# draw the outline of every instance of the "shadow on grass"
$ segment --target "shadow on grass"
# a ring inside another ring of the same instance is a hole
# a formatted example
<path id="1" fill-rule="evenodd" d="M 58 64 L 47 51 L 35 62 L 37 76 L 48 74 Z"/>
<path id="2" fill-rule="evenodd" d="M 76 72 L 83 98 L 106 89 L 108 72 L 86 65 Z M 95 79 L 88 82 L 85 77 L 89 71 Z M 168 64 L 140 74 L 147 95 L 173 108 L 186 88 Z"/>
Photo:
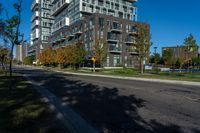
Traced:
<path id="1" fill-rule="evenodd" d="M 66 129 L 62 128 L 62 123 L 61 123 L 54 117 L 55 115 L 50 109 L 49 111 L 47 104 L 41 101 L 41 97 L 33 90 L 30 88 L 32 87 L 23 77 L 19 76 L 14 76 L 13 79 L 13 90 L 11 91 L 8 90 L 8 84 L 9 82 L 7 77 L 0 76 L 0 84 L 1 82 L 0 89 L 0 132 L 3 133 L 38 133 L 40 132 L 45 133 L 50 132 L 55 133 L 53 132 L 58 132 L 62 133 Z M 60 124 L 60 126 L 57 125 Z"/>
<path id="2" fill-rule="evenodd" d="M 64 106 L 69 106 L 86 120 L 101 133 L 183 133 L 182 128 L 175 124 L 164 125 L 154 120 L 147 122 L 139 115 L 138 110 L 139 108 L 143 108 L 145 106 L 145 102 L 142 98 L 138 98 L 134 95 L 126 95 L 120 94 L 119 88 L 106 87 L 99 85 L 92 84 L 86 81 L 76 80 L 76 76 L 70 75 L 65 75 L 53 73 L 40 74 L 44 71 L 39 70 L 35 71 L 34 70 L 30 71 L 23 70 L 22 73 L 29 73 L 35 75 L 29 77 L 40 83 L 47 88 L 56 95 L 61 98 Z M 37 76 L 37 73 L 42 76 Z"/>

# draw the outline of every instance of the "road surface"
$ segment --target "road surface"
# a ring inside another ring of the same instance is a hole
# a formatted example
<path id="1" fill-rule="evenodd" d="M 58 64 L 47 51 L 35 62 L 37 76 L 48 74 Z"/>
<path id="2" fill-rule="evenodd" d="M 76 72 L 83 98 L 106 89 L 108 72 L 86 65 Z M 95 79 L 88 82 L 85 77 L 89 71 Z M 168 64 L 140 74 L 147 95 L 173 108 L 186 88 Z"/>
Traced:
<path id="1" fill-rule="evenodd" d="M 63 103 L 63 105 L 68 106 L 76 112 L 92 126 L 100 132 L 105 133 L 176 133 L 200 133 L 200 86 L 183 85 L 140 81 L 118 79 L 97 77 L 83 76 L 59 73 L 60 72 L 53 72 L 31 68 L 15 68 L 15 72 L 25 74 L 30 78 L 57 96 Z"/>

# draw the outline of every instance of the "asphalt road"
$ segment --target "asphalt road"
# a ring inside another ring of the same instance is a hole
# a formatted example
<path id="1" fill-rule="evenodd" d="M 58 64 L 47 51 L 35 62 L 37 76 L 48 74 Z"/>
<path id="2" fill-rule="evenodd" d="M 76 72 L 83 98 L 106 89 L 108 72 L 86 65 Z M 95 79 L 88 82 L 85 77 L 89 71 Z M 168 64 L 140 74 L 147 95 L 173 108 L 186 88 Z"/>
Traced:
<path id="1" fill-rule="evenodd" d="M 139 81 L 107 78 L 73 75 L 56 72 L 50 72 L 45 70 L 41 70 L 29 68 L 15 68 L 15 71 L 27 75 L 31 79 L 38 82 L 42 86 L 46 88 L 62 100 L 63 105 L 70 107 L 97 130 L 103 133 L 200 133 L 200 86 L 192 86 L 173 84 L 160 83 Z"/>

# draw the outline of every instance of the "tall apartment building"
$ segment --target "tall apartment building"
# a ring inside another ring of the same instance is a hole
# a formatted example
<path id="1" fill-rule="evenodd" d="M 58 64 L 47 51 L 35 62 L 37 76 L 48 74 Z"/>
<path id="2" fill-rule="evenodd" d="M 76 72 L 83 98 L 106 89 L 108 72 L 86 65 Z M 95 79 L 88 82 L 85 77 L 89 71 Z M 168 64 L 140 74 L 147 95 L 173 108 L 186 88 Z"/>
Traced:
<path id="1" fill-rule="evenodd" d="M 32 11 L 31 24 L 31 37 L 30 44 L 31 46 L 28 52 L 31 55 L 36 55 L 36 59 L 41 50 L 48 44 L 48 39 L 51 34 L 51 27 L 53 23 L 53 19 L 51 15 L 51 9 L 52 7 L 51 0 L 32 0 L 31 11 Z"/>
<path id="2" fill-rule="evenodd" d="M 137 37 L 137 26 L 136 28 L 137 20 L 137 7 L 134 6 L 134 3 L 138 0 L 51 0 L 52 7 L 51 14 L 54 20 L 54 22 L 51 28 L 51 37 L 48 39 L 54 48 L 61 47 L 67 45 L 73 44 L 77 42 L 81 42 L 84 46 L 88 54 L 90 51 L 90 54 L 86 56 L 90 58 L 93 54 L 94 45 L 98 40 L 102 40 L 108 44 L 108 53 L 107 60 L 104 66 L 110 67 L 114 67 L 118 65 L 124 65 L 128 67 L 134 67 L 139 64 L 138 61 L 138 50 L 131 45 L 135 42 L 135 37 Z"/>
<path id="3" fill-rule="evenodd" d="M 16 59 L 19 61 L 23 62 L 23 60 L 27 55 L 28 53 L 27 52 L 29 44 L 24 43 L 20 45 L 17 45 L 16 48 Z"/>

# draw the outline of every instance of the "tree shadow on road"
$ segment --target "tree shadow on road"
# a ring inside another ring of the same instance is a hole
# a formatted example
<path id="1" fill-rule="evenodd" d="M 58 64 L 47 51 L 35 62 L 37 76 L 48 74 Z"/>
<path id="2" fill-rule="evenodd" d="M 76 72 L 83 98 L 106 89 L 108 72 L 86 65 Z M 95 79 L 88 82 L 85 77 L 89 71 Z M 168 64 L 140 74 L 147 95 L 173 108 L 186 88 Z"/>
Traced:
<path id="1" fill-rule="evenodd" d="M 134 95 L 124 95 L 119 92 L 119 88 L 114 87 L 107 87 L 90 83 L 85 81 L 79 80 L 76 79 L 76 76 L 68 75 L 52 74 L 47 78 L 42 76 L 38 77 L 30 77 L 39 82 L 48 89 L 56 95 L 61 98 L 63 106 L 68 106 L 70 107 L 81 116 L 101 133 L 183 133 L 182 129 L 177 125 L 173 124 L 165 125 L 160 123 L 155 120 L 148 122 L 141 117 L 138 112 L 139 109 L 145 107 L 146 103 L 144 99 L 138 98 Z"/>

